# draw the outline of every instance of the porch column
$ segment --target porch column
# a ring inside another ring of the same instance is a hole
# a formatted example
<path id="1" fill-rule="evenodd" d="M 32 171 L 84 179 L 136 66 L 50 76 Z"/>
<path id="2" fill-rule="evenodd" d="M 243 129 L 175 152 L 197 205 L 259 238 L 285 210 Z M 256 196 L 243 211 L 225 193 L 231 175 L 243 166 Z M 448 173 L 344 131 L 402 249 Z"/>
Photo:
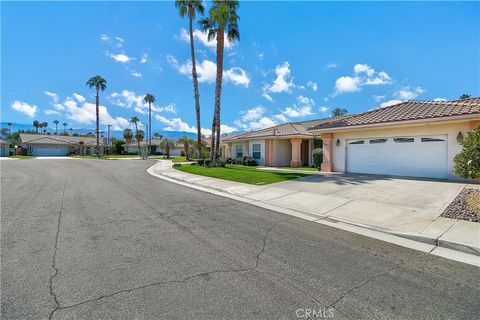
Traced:
<path id="1" fill-rule="evenodd" d="M 302 166 L 301 155 L 301 147 L 302 139 L 300 138 L 294 138 L 290 140 L 292 147 L 292 155 L 290 163 L 291 168 L 292 167 L 300 167 Z"/>
<path id="2" fill-rule="evenodd" d="M 245 144 L 245 151 L 244 156 L 249 156 L 249 141 L 246 141 Z"/>
<path id="3" fill-rule="evenodd" d="M 472 120 L 472 122 L 471 120 L 469 124 L 470 128 L 470 131 L 474 131 L 477 127 L 478 126 L 480 125 L 480 120 Z"/>
<path id="4" fill-rule="evenodd" d="M 231 150 L 232 152 L 232 143 L 228 143 L 226 147 L 225 156 L 226 158 L 230 157 L 233 158 L 232 155 Z"/>
<path id="5" fill-rule="evenodd" d="M 265 166 L 272 166 L 272 162 L 273 146 L 273 140 L 271 139 L 266 139 L 265 142 Z"/>
<path id="6" fill-rule="evenodd" d="M 321 138 L 323 142 L 323 161 L 321 165 L 321 171 L 328 172 L 332 172 L 333 170 L 333 133 L 321 133 Z"/>

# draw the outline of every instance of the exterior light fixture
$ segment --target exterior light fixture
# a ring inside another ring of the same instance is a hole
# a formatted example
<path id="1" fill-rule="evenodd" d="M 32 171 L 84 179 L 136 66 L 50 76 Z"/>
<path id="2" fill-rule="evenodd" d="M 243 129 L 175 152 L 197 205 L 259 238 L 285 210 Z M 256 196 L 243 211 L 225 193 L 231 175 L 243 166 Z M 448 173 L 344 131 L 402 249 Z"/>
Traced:
<path id="1" fill-rule="evenodd" d="M 459 143 L 463 141 L 463 135 L 461 131 L 460 131 L 457 136 L 457 142 L 459 142 Z"/>
<path id="2" fill-rule="evenodd" d="M 340 146 L 340 140 L 338 139 L 336 139 L 336 146 Z"/>

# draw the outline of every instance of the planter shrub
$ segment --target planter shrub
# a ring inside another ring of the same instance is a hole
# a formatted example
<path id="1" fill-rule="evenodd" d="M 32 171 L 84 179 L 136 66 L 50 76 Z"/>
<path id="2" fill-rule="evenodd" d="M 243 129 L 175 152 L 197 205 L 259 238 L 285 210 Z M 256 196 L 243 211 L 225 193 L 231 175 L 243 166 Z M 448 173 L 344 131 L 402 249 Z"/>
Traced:
<path id="1" fill-rule="evenodd" d="M 321 148 L 315 148 L 312 153 L 313 162 L 313 166 L 319 169 L 320 168 L 323 161 L 323 149 Z"/>
<path id="2" fill-rule="evenodd" d="M 454 157 L 454 173 L 460 177 L 466 179 L 475 180 L 480 178 L 480 125 L 472 132 L 468 132 L 467 137 L 460 142 L 464 149 Z"/>

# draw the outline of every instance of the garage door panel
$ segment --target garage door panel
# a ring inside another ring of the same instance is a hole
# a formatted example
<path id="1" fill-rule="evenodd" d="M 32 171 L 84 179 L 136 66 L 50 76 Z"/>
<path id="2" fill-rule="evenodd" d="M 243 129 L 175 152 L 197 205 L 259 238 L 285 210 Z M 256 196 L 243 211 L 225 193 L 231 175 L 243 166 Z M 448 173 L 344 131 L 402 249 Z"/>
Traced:
<path id="1" fill-rule="evenodd" d="M 55 146 L 47 147 L 49 146 L 44 146 L 38 147 L 40 146 L 34 146 L 36 147 L 32 147 L 32 155 L 35 156 L 64 156 L 68 155 L 68 148 L 66 147 L 59 146 Z"/>
<path id="2" fill-rule="evenodd" d="M 400 138 L 392 137 L 363 139 L 361 144 L 362 139 L 357 139 L 347 140 L 347 172 L 394 175 L 423 177 L 442 178 L 447 178 L 448 174 L 447 147 L 447 136 L 427 136 L 425 137 L 404 137 Z"/>

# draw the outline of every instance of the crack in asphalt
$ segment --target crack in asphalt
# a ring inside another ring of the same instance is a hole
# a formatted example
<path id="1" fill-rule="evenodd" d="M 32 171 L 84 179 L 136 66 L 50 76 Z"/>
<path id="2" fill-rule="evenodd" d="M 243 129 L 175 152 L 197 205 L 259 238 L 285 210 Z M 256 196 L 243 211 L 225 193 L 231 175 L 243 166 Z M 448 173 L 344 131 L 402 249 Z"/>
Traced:
<path id="1" fill-rule="evenodd" d="M 326 307 L 327 309 L 333 307 L 335 308 L 336 305 L 347 296 L 354 291 L 364 286 L 370 282 L 380 277 L 389 275 L 392 271 L 400 267 L 398 266 L 394 266 L 386 271 L 372 276 L 358 285 L 355 286 L 349 289 L 343 294 L 330 304 Z"/>
<path id="2" fill-rule="evenodd" d="M 254 266 L 246 268 L 236 268 L 216 270 L 198 273 L 179 280 L 161 281 L 140 286 L 116 291 L 106 295 L 103 295 L 93 299 L 89 299 L 73 304 L 65 306 L 61 306 L 57 299 L 56 295 L 51 290 L 51 293 L 54 297 L 57 307 L 52 312 L 49 317 L 49 320 L 51 320 L 56 312 L 72 308 L 93 302 L 95 302 L 118 295 L 122 293 L 129 293 L 135 291 L 157 286 L 163 286 L 171 284 L 181 284 L 200 277 L 207 277 L 212 274 L 231 273 L 254 271 L 258 268 L 261 255 L 264 253 L 267 245 L 267 238 L 269 234 L 278 224 L 286 222 L 294 218 L 295 217 L 287 217 L 289 218 L 279 220 L 272 224 L 264 233 L 262 241 L 262 248 L 256 253 Z M 57 268 L 56 271 L 54 276 L 57 274 Z M 53 277 L 51 279 L 52 282 Z"/>
<path id="3" fill-rule="evenodd" d="M 56 265 L 56 259 L 58 247 L 58 243 L 61 226 L 61 221 L 64 202 L 65 194 L 66 187 L 68 179 L 68 169 L 64 184 L 62 193 L 62 197 L 60 207 L 58 214 L 56 233 L 55 240 L 54 248 L 54 252 L 52 258 L 52 268 L 54 271 L 53 275 L 49 278 L 49 291 L 51 296 L 52 296 L 56 306 L 54 310 L 49 314 L 49 320 L 52 319 L 53 315 L 60 306 L 56 293 L 54 292 L 53 283 L 54 278 L 58 275 L 59 270 Z"/>

